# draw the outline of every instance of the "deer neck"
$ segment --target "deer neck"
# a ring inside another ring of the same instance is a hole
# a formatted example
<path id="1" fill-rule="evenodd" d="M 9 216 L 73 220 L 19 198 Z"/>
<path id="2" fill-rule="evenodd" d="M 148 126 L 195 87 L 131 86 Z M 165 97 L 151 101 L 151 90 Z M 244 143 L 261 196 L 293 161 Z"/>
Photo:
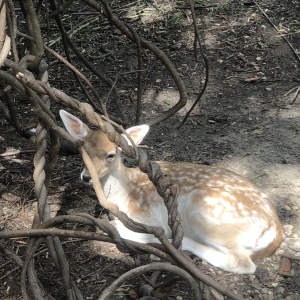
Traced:
<path id="1" fill-rule="evenodd" d="M 100 180 L 104 194 L 109 201 L 119 206 L 119 210 L 126 211 L 125 205 L 126 207 L 126 201 L 128 197 L 129 193 L 129 180 L 127 172 L 127 169 L 119 159 L 116 164 L 112 170 L 106 175 L 100 179 Z"/>

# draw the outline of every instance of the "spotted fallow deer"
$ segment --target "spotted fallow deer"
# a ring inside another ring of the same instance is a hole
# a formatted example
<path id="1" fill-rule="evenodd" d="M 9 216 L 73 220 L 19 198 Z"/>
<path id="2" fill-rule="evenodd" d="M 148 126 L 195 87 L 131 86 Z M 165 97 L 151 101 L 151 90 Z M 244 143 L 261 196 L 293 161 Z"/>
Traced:
<path id="1" fill-rule="evenodd" d="M 178 187 L 178 207 L 184 232 L 182 243 L 182 250 L 187 250 L 202 259 L 217 267 L 227 271 L 243 274 L 251 274 L 255 272 L 256 267 L 253 260 L 270 256 L 280 245 L 283 233 L 282 226 L 273 205 L 266 196 L 262 193 L 246 179 L 229 170 L 217 167 L 184 162 L 158 162 L 163 172 L 169 176 L 171 182 Z M 167 211 L 162 198 L 158 195 L 155 187 L 145 174 L 137 168 L 128 168 L 121 162 L 120 149 L 113 144 L 101 130 L 93 131 L 79 119 L 61 109 L 60 115 L 67 130 L 73 137 L 84 141 L 84 147 L 91 159 L 96 170 L 105 195 L 110 202 L 115 204 L 133 220 L 149 225 L 160 226 L 164 229 L 167 237 L 171 239 L 171 231 L 168 225 Z M 145 243 L 158 241 L 153 235 L 136 233 L 126 228 L 119 220 L 111 221 L 123 238 Z M 144 125 L 129 128 L 127 132 L 136 144 L 140 143 L 148 132 L 149 127 Z M 80 176 L 83 182 L 92 184 L 91 176 L 85 168 Z"/>

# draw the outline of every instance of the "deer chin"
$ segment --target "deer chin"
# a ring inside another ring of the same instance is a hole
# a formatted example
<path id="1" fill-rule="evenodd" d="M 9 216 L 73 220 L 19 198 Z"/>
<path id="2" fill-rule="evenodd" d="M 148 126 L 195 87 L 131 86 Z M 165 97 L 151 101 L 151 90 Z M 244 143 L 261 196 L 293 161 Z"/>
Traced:
<path id="1" fill-rule="evenodd" d="M 82 182 L 86 185 L 92 186 L 93 184 L 93 180 L 91 176 L 87 170 L 85 170 L 80 174 L 80 178 Z M 98 173 L 98 179 L 99 181 L 104 178 L 108 175 L 110 174 L 108 173 L 110 172 L 106 171 L 99 175 Z"/>

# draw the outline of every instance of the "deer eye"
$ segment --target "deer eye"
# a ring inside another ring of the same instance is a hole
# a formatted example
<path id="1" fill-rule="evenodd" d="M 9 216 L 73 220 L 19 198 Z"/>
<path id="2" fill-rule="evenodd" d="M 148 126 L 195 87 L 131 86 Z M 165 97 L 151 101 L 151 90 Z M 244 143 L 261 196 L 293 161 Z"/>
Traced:
<path id="1" fill-rule="evenodd" d="M 114 159 L 116 154 L 115 153 L 112 153 L 108 154 L 108 155 L 106 159 L 106 160 L 111 161 Z"/>

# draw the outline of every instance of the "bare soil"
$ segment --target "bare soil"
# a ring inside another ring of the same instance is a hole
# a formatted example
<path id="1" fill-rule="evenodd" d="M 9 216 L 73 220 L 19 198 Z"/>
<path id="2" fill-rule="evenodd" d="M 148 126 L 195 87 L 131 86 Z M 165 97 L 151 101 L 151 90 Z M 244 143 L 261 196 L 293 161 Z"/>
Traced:
<path id="1" fill-rule="evenodd" d="M 299 154 L 300 144 L 299 126 L 300 116 L 300 97 L 294 99 L 295 91 L 287 93 L 300 85 L 299 62 L 295 54 L 254 3 L 250 1 L 212 1 L 205 2 L 214 6 L 196 11 L 205 44 L 210 70 L 208 87 L 200 103 L 182 128 L 176 128 L 194 101 L 205 77 L 202 60 L 196 63 L 193 52 L 193 32 L 189 9 L 168 10 L 170 3 L 162 1 L 162 12 L 158 13 L 156 9 L 147 10 L 143 17 L 135 18 L 129 7 L 115 4 L 116 12 L 147 38 L 158 45 L 167 54 L 178 69 L 188 88 L 189 98 L 187 106 L 171 118 L 152 128 L 144 143 L 149 157 L 154 160 L 185 161 L 223 166 L 248 178 L 273 200 L 285 230 L 285 238 L 277 252 L 271 257 L 257 263 L 257 272 L 253 275 L 239 275 L 226 273 L 199 260 L 194 261 L 203 271 L 247 299 L 277 299 L 300 300 L 300 221 L 300 158 Z M 32 179 L 34 147 L 28 140 L 21 139 L 15 131 L 5 120 L 0 122 L 0 153 L 5 154 L 0 157 L 0 230 L 8 230 L 30 228 L 36 203 L 34 197 L 34 184 Z M 108 246 L 100 243 L 66 239 L 63 243 L 70 265 L 71 274 L 86 299 L 97 299 L 102 290 L 127 270 L 148 261 L 148 256 L 137 257 L 119 252 L 113 245 Z M 48 199 L 53 215 L 86 212 L 94 215 L 97 200 L 92 189 L 81 184 L 79 176 L 82 165 L 80 156 L 61 156 L 53 175 Z M 98 56 L 94 65 L 113 78 L 118 71 L 135 70 L 137 65 L 134 45 L 122 37 L 118 31 L 106 24 L 89 32 L 89 39 L 82 33 L 76 34 L 76 44 L 84 49 L 87 57 Z M 178 94 L 173 83 L 160 63 L 147 50 L 143 59 L 147 70 L 143 76 L 143 95 L 142 118 L 145 122 L 174 105 L 178 100 Z M 300 45 L 299 27 L 300 23 L 299 1 L 273 1 L 266 0 L 258 2 L 277 27 L 299 53 Z M 0 299 L 21 299 L 20 284 L 21 269 L 0 251 Z M 44 245 L 37 253 L 36 261 L 39 278 L 47 290 L 58 300 L 67 298 L 63 292 L 63 286 Z M 118 83 L 124 110 L 132 121 L 134 117 L 136 78 L 136 73 L 120 76 Z M 76 97 L 76 84 L 67 74 L 62 73 L 60 64 L 54 64 L 50 70 L 50 84 Z M 134 281 L 119 289 L 114 299 L 137 299 L 137 286 Z M 27 241 L 22 239 L 6 241 L 6 246 L 22 257 L 25 252 Z M 169 299 L 191 299 L 188 288 L 180 284 Z M 16 103 L 23 120 L 33 120 L 33 115 L 24 104 Z M 109 89 L 90 77 L 100 94 L 104 95 Z M 287 271 L 282 274 L 283 258 L 289 254 Z M 107 212 L 98 207 L 97 213 L 105 219 Z M 53 110 L 56 115 L 60 106 L 55 104 Z M 110 102 L 109 106 L 113 111 L 114 105 Z M 79 228 L 87 231 L 93 228 Z M 20 151 L 13 156 L 14 150 Z"/>

